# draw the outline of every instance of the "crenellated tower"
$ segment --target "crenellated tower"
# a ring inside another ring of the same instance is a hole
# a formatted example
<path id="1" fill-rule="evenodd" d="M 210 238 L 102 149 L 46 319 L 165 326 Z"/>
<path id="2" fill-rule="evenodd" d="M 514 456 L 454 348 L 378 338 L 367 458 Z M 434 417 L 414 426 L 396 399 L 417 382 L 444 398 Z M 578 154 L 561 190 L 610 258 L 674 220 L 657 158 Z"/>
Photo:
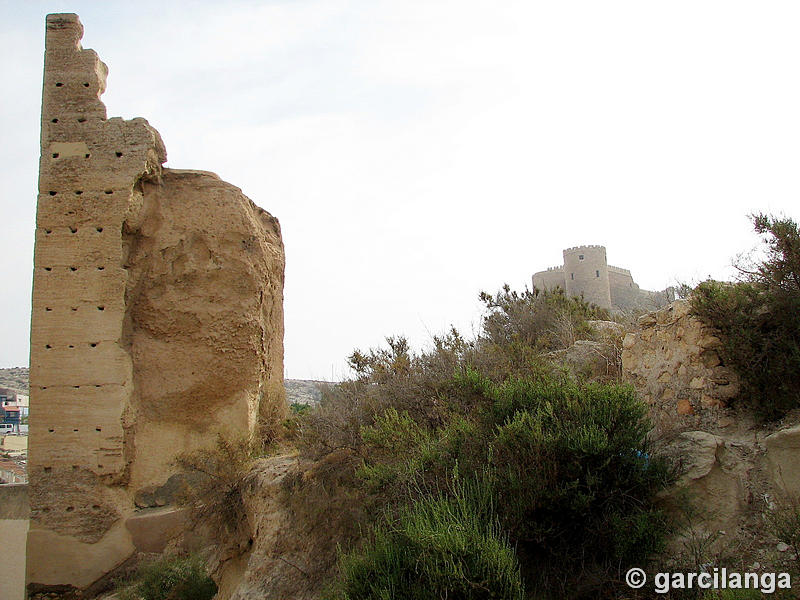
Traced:
<path id="1" fill-rule="evenodd" d="M 587 245 L 568 248 L 563 251 L 565 281 L 567 294 L 571 296 L 583 296 L 585 300 L 602 308 L 611 309 L 611 301 L 606 250 L 605 246 L 595 245 Z"/>

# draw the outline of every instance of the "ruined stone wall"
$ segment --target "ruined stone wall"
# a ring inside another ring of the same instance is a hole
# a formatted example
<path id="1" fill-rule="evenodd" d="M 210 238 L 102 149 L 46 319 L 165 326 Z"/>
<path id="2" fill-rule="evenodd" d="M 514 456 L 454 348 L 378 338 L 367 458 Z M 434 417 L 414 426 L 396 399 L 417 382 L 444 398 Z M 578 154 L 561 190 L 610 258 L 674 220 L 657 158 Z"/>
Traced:
<path id="1" fill-rule="evenodd" d="M 623 341 L 622 366 L 626 376 L 642 394 L 643 399 L 655 409 L 662 423 L 674 423 L 676 415 L 694 415 L 702 409 L 722 407 L 739 392 L 739 377 L 730 369 L 724 366 L 716 349 L 721 342 L 712 330 L 691 314 L 688 300 L 679 300 L 662 309 L 639 318 L 640 330 L 626 335 Z"/>
<path id="2" fill-rule="evenodd" d="M 726 406 L 739 392 L 738 376 L 722 364 L 717 349 L 721 341 L 712 330 L 691 314 L 688 301 L 679 300 L 662 309 L 646 314 L 638 320 L 638 329 L 624 337 L 622 357 L 623 376 L 634 385 L 639 396 L 647 403 L 654 428 L 650 434 L 658 452 L 671 457 L 680 470 L 680 475 L 674 486 L 664 494 L 665 508 L 686 528 L 673 538 L 670 551 L 676 556 L 701 539 L 708 540 L 708 551 L 717 551 L 724 545 L 737 544 L 742 556 L 754 561 L 751 554 L 765 538 L 759 512 L 765 508 L 761 501 L 774 492 L 774 487 L 765 475 L 764 438 L 767 433 L 756 428 L 752 418 L 745 414 L 738 414 Z M 692 526 L 686 525 L 687 502 L 692 503 Z M 726 537 L 720 538 L 718 531 L 726 531 Z"/>
<path id="3" fill-rule="evenodd" d="M 674 486 L 662 494 L 663 507 L 672 513 L 680 527 L 670 544 L 672 555 L 702 550 L 707 560 L 721 553 L 726 556 L 732 551 L 742 565 L 758 564 L 762 572 L 781 571 L 794 567 L 795 559 L 786 543 L 776 538 L 765 520 L 789 507 L 795 512 L 800 493 L 800 464 L 797 460 L 800 444 L 800 410 L 793 411 L 778 423 L 765 422 L 735 400 L 740 388 L 738 376 L 722 363 L 718 350 L 720 343 L 715 331 L 690 314 L 688 301 L 678 300 L 664 308 L 640 317 L 638 330 L 627 334 L 623 342 L 623 375 L 635 386 L 640 397 L 647 402 L 654 427 L 650 435 L 656 451 L 671 457 L 680 471 Z"/>
<path id="4" fill-rule="evenodd" d="M 70 585 L 84 589 L 138 551 L 126 523 L 135 511 L 134 498 L 143 488 L 163 486 L 174 471 L 175 454 L 212 442 L 217 431 L 246 434 L 255 428 L 260 413 L 282 411 L 283 251 L 278 222 L 229 185 L 210 173 L 172 171 L 161 167 L 167 156 L 159 135 L 144 119 L 108 119 L 100 97 L 105 88 L 107 70 L 94 51 L 80 48 L 83 27 L 75 14 L 48 15 L 47 19 L 31 339 L 29 478 L 30 482 L 31 522 L 27 548 L 28 586 Z"/>

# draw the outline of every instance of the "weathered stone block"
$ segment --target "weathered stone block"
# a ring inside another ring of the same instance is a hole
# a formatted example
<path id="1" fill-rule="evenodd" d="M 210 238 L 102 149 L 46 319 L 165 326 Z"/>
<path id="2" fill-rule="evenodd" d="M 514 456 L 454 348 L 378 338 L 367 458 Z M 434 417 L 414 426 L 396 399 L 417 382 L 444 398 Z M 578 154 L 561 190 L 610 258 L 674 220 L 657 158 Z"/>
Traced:
<path id="1" fill-rule="evenodd" d="M 792 427 L 779 430 L 765 438 L 765 443 L 767 450 L 766 456 L 769 476 L 773 485 L 795 498 L 800 497 L 800 463 L 797 459 L 800 455 L 800 424 Z"/>
<path id="2" fill-rule="evenodd" d="M 164 508 L 166 509 L 154 509 L 138 512 L 126 520 L 125 524 L 130 534 L 134 547 L 138 552 L 151 553 L 162 553 L 169 542 L 181 534 L 186 524 L 187 514 L 186 509 Z"/>

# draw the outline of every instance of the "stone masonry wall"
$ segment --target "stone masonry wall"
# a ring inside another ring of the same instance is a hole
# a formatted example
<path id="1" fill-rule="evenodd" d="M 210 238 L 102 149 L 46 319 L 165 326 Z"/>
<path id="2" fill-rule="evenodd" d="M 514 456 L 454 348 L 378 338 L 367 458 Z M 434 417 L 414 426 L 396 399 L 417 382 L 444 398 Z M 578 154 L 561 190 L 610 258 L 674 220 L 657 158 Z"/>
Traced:
<path id="1" fill-rule="evenodd" d="M 640 392 L 643 398 L 659 415 L 658 421 L 667 423 L 674 420 L 676 415 L 693 415 L 702 409 L 722 407 L 739 392 L 738 376 L 730 369 L 722 365 L 720 357 L 716 350 L 720 342 L 711 329 L 689 314 L 689 303 L 684 300 L 679 300 L 662 309 L 639 318 L 640 330 L 626 335 L 623 341 L 622 364 L 624 373 Z"/>
<path id="2" fill-rule="evenodd" d="M 100 97 L 105 89 L 107 69 L 94 51 L 80 48 L 83 28 L 76 14 L 55 14 L 47 17 L 31 336 L 29 476 L 31 519 L 27 548 L 28 589 L 66 585 L 84 589 L 140 551 L 126 524 L 134 514 L 136 492 L 165 485 L 174 471 L 175 454 L 213 443 L 216 433 L 246 434 L 254 429 L 260 414 L 279 414 L 283 409 L 283 249 L 277 220 L 211 173 L 162 169 L 167 154 L 158 132 L 143 119 L 108 119 Z"/>
<path id="3" fill-rule="evenodd" d="M 638 330 L 627 334 L 623 342 L 623 374 L 636 388 L 641 398 L 647 402 L 654 428 L 650 435 L 659 452 L 671 457 L 681 473 L 674 486 L 662 495 L 663 506 L 684 526 L 670 542 L 670 551 L 676 556 L 692 548 L 697 551 L 703 548 L 703 560 L 714 561 L 716 556 L 733 552 L 743 565 L 758 564 L 761 572 L 782 571 L 794 568 L 795 558 L 787 544 L 776 538 L 767 523 L 773 513 L 783 514 L 787 507 L 794 512 L 800 497 L 800 465 L 797 460 L 800 444 L 800 409 L 795 409 L 778 422 L 765 422 L 754 415 L 752 409 L 735 402 L 740 386 L 738 375 L 722 364 L 718 351 L 720 340 L 713 330 L 691 315 L 688 301 L 677 300 L 665 308 L 640 317 Z"/>

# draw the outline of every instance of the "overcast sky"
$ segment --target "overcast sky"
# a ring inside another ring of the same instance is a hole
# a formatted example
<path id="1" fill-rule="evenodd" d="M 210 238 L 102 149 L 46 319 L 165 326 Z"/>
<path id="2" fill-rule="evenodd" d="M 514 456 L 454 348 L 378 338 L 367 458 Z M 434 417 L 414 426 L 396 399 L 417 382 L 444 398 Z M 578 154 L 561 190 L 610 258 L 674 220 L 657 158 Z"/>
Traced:
<path id="1" fill-rule="evenodd" d="M 0 1 L 1 128 L 0 366 L 27 366 L 45 14 L 49 12 L 78 12 L 85 28 L 83 47 L 95 49 L 110 70 L 105 101 L 109 116 L 144 117 L 163 135 L 171 167 L 215 171 L 280 220 L 287 254 L 285 301 L 287 377 L 335 379 L 346 373 L 345 358 L 354 349 L 377 345 L 386 336 L 403 332 L 419 347 L 452 323 L 470 333 L 478 326 L 480 290 L 494 291 L 506 282 L 517 288 L 529 285 L 532 272 L 561 263 L 561 249 L 580 244 L 605 244 L 610 264 L 628 268 L 643 289 L 662 289 L 678 280 L 731 277 L 731 259 L 757 243 L 746 214 L 760 210 L 800 217 L 800 6 L 799 2 L 623 1 L 320 0 L 271 2 Z"/>

